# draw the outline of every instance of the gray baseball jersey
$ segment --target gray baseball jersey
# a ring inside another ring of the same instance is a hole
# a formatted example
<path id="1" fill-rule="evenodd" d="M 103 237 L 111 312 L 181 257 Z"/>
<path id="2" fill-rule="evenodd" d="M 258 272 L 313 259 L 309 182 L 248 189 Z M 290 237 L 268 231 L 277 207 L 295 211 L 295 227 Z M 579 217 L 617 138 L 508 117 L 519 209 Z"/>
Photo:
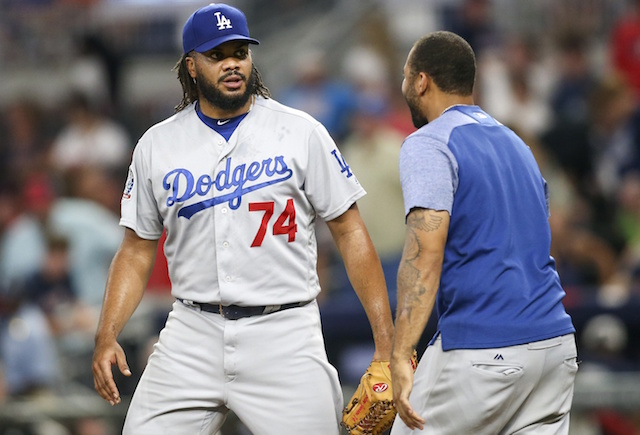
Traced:
<path id="1" fill-rule="evenodd" d="M 200 119 L 192 106 L 147 130 L 136 147 L 122 201 L 122 224 L 146 239 L 158 239 L 165 227 L 167 231 L 165 247 L 174 296 L 188 301 L 257 306 L 312 300 L 320 291 L 316 269 L 317 250 L 314 229 L 316 215 L 329 221 L 345 212 L 354 202 L 365 194 L 324 127 L 311 117 L 269 99 L 257 98 L 253 107 L 227 141 Z M 230 320 L 176 302 L 139 382 L 128 411 L 122 434 L 130 435 L 215 433 L 221 426 L 228 409 L 232 409 L 254 434 L 292 433 L 292 428 L 305 428 L 305 434 L 337 435 L 343 401 L 337 371 L 327 361 L 317 304 L 313 302 L 302 307 L 266 315 Z"/>
<path id="2" fill-rule="evenodd" d="M 159 239 L 164 228 L 168 229 L 165 248 L 174 297 L 192 301 L 242 305 L 268 305 L 303 301 L 315 298 L 320 290 L 316 270 L 317 253 L 314 226 L 317 215 L 326 220 L 338 217 L 365 193 L 324 127 L 307 114 L 282 105 L 273 100 L 257 97 L 251 110 L 228 141 L 201 121 L 192 106 L 149 129 L 141 138 L 135 149 L 122 201 L 121 225 L 131 228 L 143 239 Z"/>

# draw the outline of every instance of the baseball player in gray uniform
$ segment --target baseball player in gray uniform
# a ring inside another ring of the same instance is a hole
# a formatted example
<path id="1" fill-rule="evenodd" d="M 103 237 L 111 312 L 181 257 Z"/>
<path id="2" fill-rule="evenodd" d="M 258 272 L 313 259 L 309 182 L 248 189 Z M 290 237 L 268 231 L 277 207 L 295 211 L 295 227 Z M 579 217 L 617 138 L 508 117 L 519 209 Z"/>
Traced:
<path id="1" fill-rule="evenodd" d="M 111 368 L 115 364 L 124 375 L 131 374 L 117 337 L 140 302 L 153 264 L 157 243 L 164 229 L 168 232 L 165 247 L 175 303 L 135 391 L 124 423 L 124 433 L 137 435 L 178 434 L 213 434 L 222 426 L 227 412 L 231 409 L 253 434 L 338 434 L 343 400 L 337 372 L 327 361 L 316 298 L 320 290 L 316 268 L 317 252 L 314 228 L 318 216 L 326 221 L 371 324 L 375 346 L 373 360 L 389 360 L 393 325 L 382 269 L 355 203 L 365 193 L 324 127 L 310 116 L 272 100 L 252 61 L 249 44 L 259 44 L 249 34 L 246 18 L 240 10 L 224 4 L 211 4 L 196 11 L 186 22 L 183 32 L 183 54 L 176 68 L 184 92 L 176 114 L 151 128 L 140 138 L 134 152 L 122 200 L 121 225 L 126 227 L 124 239 L 113 261 L 106 288 L 92 365 L 96 391 L 113 406 L 121 401 Z"/>

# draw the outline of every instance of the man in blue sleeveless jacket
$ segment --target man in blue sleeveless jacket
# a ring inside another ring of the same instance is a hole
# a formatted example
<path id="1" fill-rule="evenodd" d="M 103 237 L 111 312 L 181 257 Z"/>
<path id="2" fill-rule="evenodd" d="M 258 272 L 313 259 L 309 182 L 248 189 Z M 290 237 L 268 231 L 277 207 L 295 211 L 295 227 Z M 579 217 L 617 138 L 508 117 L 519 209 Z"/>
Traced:
<path id="1" fill-rule="evenodd" d="M 394 394 L 399 414 L 391 434 L 567 434 L 574 382 L 577 369 L 574 325 L 562 304 L 564 293 L 550 253 L 550 235 L 547 185 L 528 146 L 515 134 L 473 103 L 473 90 L 476 70 L 475 55 L 467 42 L 451 32 L 433 32 L 415 43 L 405 65 L 402 89 L 417 131 L 406 138 L 400 153 L 400 170 L 407 225 L 405 246 L 398 276 L 398 304 L 391 364 Z M 420 338 L 435 304 L 438 316 L 438 329 L 414 375 L 407 361 Z"/>

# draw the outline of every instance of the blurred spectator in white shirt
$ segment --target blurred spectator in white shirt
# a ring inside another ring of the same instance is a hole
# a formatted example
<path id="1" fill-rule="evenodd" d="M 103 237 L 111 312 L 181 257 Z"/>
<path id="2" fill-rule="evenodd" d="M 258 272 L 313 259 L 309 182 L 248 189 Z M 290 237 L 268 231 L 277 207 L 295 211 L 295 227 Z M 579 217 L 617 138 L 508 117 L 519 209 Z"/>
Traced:
<path id="1" fill-rule="evenodd" d="M 506 43 L 503 49 L 499 52 L 487 52 L 483 58 L 478 60 L 478 85 L 479 99 L 487 111 L 499 121 L 518 130 L 527 135 L 539 136 L 549 127 L 551 120 L 551 112 L 547 98 L 554 79 L 555 73 L 546 66 L 538 55 L 538 48 L 533 40 L 523 37 L 513 36 Z"/>
<path id="2" fill-rule="evenodd" d="M 86 97 L 80 93 L 75 93 L 68 99 L 67 110 L 68 122 L 56 138 L 51 149 L 50 161 L 53 169 L 64 174 L 71 169 L 86 166 L 96 166 L 104 168 L 119 168 L 127 165 L 130 159 L 132 147 L 128 133 L 121 125 L 114 121 L 105 117 L 95 109 Z"/>

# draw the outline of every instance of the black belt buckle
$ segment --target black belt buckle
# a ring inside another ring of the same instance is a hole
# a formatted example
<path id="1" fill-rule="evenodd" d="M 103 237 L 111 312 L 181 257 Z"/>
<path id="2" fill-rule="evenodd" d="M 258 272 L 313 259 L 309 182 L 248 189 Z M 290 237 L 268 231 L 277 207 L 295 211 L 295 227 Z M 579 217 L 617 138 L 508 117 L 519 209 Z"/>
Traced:
<path id="1" fill-rule="evenodd" d="M 257 306 L 246 307 L 236 305 L 224 306 L 220 303 L 218 304 L 200 303 L 178 299 L 187 306 L 211 313 L 219 314 L 224 318 L 230 320 L 238 320 L 244 318 L 253 316 L 270 314 L 291 308 L 304 306 L 312 301 L 307 301 L 296 303 L 292 303 L 281 305 Z"/>
<path id="2" fill-rule="evenodd" d="M 244 307 L 235 305 L 225 306 L 220 305 L 219 307 L 221 316 L 226 319 L 231 320 L 238 320 L 242 318 L 249 317 L 261 314 L 264 310 L 264 307 Z"/>

